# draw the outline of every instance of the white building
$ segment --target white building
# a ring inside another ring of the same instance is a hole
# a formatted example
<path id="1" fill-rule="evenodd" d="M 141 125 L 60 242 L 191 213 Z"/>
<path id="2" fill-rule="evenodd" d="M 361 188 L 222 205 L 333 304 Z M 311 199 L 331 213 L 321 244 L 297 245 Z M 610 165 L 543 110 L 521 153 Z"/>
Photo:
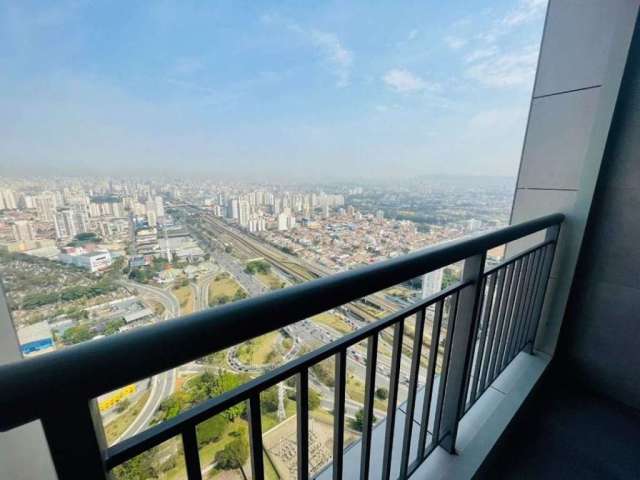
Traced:
<path id="1" fill-rule="evenodd" d="M 156 196 L 155 199 L 155 212 L 157 216 L 157 218 L 162 219 L 165 215 L 165 211 L 163 202 L 163 198 L 160 196 Z"/>
<path id="2" fill-rule="evenodd" d="M 246 200 L 238 200 L 238 221 L 240 226 L 245 227 L 249 227 L 250 207 L 250 203 Z"/>
<path id="3" fill-rule="evenodd" d="M 438 292 L 442 289 L 443 273 L 444 269 L 442 268 L 423 275 L 422 286 L 422 297 L 425 298 Z"/>
<path id="4" fill-rule="evenodd" d="M 15 196 L 12 190 L 6 189 L 1 191 L 0 192 L 0 209 L 17 209 L 17 204 Z"/>
<path id="5" fill-rule="evenodd" d="M 61 262 L 73 265 L 90 270 L 93 273 L 103 271 L 110 267 L 112 262 L 111 254 L 107 251 L 93 252 L 88 253 L 81 251 L 70 253 L 61 253 L 58 258 Z"/>
<path id="6" fill-rule="evenodd" d="M 12 226 L 13 235 L 16 242 L 20 242 L 29 241 L 35 240 L 35 234 L 31 222 L 26 220 L 16 220 Z"/>

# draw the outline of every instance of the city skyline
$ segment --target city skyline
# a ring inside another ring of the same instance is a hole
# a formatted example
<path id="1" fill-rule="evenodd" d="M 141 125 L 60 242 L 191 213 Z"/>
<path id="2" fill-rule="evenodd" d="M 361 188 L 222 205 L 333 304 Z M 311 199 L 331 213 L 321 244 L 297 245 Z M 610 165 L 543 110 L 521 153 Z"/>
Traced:
<path id="1" fill-rule="evenodd" d="M 129 8 L 125 15 L 112 7 L 67 1 L 48 8 L 22 2 L 5 4 L 0 10 L 0 53 L 6 73 L 0 81 L 3 116 L 0 129 L 2 164 L 0 174 L 145 174 L 218 175 L 222 178 L 395 178 L 429 174 L 449 174 L 514 176 L 518 166 L 546 1 L 492 1 L 472 9 L 460 2 L 443 5 L 327 5 L 302 9 L 293 4 L 264 4 L 234 8 L 229 4 L 206 7 L 166 2 Z"/>

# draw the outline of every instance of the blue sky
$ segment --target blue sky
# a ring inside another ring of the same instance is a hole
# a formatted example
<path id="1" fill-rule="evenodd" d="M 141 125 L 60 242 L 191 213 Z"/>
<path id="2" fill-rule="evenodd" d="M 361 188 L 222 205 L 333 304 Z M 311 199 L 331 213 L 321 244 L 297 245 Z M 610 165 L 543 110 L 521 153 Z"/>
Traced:
<path id="1" fill-rule="evenodd" d="M 3 0 L 0 9 L 0 173 L 44 171 L 56 173 L 141 173 L 246 178 L 397 178 L 423 174 L 515 175 L 518 166 L 547 0 L 331 2 L 151 1 L 119 2 Z"/>

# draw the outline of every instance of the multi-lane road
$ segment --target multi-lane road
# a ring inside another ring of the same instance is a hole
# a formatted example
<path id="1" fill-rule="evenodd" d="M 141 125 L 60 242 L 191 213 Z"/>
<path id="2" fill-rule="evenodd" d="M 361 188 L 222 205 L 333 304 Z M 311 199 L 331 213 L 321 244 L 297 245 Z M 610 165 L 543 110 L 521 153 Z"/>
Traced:
<path id="1" fill-rule="evenodd" d="M 173 393 L 176 380 L 176 368 L 154 376 L 151 380 L 151 392 L 147 401 L 139 414 L 136 418 L 120 436 L 113 443 L 117 443 L 142 431 L 148 426 L 161 402 L 166 398 Z M 123 281 L 124 286 L 131 290 L 136 290 L 142 298 L 148 298 L 160 303 L 164 306 L 163 321 L 180 315 L 180 304 L 174 295 L 167 291 L 162 289 L 129 281 Z"/>

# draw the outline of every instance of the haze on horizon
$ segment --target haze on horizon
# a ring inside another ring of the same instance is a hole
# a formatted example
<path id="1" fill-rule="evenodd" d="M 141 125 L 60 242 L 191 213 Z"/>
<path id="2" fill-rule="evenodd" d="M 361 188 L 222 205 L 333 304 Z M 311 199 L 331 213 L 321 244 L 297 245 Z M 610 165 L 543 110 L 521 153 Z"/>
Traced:
<path id="1" fill-rule="evenodd" d="M 122 3 L 66 0 L 49 6 L 36 1 L 7 1 L 0 4 L 0 174 L 83 174 L 220 175 L 235 178 L 407 178 L 413 175 L 437 174 L 514 176 L 518 167 L 547 0 L 489 0 L 485 2 L 439 1 L 374 4 L 364 1 L 315 5 L 304 2 L 223 2 L 213 5 L 193 1 Z"/>

